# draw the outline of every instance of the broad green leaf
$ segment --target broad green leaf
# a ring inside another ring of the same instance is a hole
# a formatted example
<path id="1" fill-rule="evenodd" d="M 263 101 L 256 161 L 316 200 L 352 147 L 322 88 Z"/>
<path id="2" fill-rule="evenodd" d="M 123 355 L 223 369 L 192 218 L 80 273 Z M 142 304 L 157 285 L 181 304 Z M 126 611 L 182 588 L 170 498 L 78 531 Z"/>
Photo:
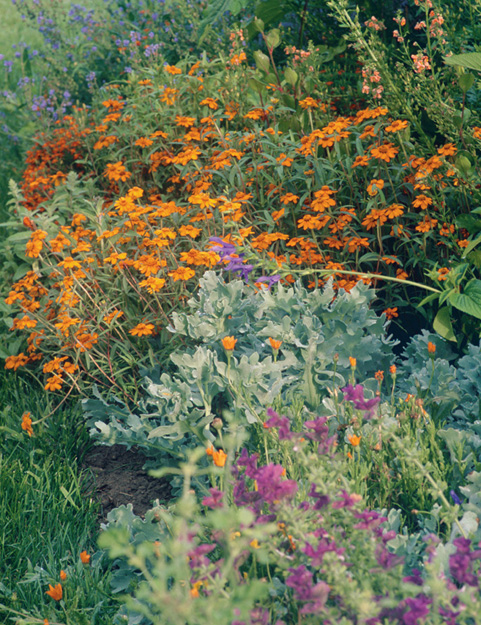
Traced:
<path id="1" fill-rule="evenodd" d="M 449 308 L 446 306 L 439 310 L 434 320 L 433 324 L 433 328 L 438 334 L 444 338 L 449 341 L 456 341 L 452 326 L 450 317 Z"/>
<path id="2" fill-rule="evenodd" d="M 481 280 L 471 280 L 466 285 L 462 293 L 452 292 L 448 298 L 451 305 L 461 311 L 471 315 L 481 320 Z"/>
<path id="3" fill-rule="evenodd" d="M 467 53 L 457 55 L 453 55 L 449 57 L 445 57 L 444 61 L 447 65 L 454 66 L 459 66 L 468 69 L 476 70 L 477 71 L 481 71 L 481 53 L 477 52 Z"/>

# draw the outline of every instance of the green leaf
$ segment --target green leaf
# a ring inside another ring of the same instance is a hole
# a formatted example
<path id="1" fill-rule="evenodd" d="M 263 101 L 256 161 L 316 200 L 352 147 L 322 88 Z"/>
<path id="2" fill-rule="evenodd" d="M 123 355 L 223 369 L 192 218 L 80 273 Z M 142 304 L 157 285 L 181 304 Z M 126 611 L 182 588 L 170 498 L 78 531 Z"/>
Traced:
<path id="1" fill-rule="evenodd" d="M 472 53 L 468 53 L 450 56 L 444 58 L 444 62 L 448 65 L 453 66 L 459 66 L 468 69 L 476 70 L 477 71 L 481 71 L 481 53 L 477 52 Z"/>
<path id="2" fill-rule="evenodd" d="M 449 341 L 456 341 L 451 322 L 449 308 L 446 306 L 439 310 L 434 320 L 433 324 L 433 328 L 438 334 L 444 338 Z"/>
<path id="3" fill-rule="evenodd" d="M 463 293 L 454 292 L 450 294 L 449 299 L 450 304 L 461 311 L 471 315 L 481 320 L 481 280 L 470 280 L 465 287 Z"/>
<path id="4" fill-rule="evenodd" d="M 467 92 L 473 85 L 475 81 L 475 77 L 473 74 L 469 73 L 464 73 L 466 74 L 462 74 L 459 78 L 459 85 L 463 93 L 467 93 Z"/>

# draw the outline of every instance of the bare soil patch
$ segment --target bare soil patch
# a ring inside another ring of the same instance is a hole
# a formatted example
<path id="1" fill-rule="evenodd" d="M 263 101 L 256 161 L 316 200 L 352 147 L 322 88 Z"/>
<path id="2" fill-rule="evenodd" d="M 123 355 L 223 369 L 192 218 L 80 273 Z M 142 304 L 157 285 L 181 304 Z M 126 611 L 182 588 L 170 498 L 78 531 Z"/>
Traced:
<path id="1" fill-rule="evenodd" d="M 161 503 L 170 500 L 170 488 L 168 480 L 150 477 L 142 468 L 146 461 L 146 457 L 140 452 L 133 450 L 127 450 L 123 445 L 103 446 L 93 446 L 85 455 L 83 461 L 84 468 L 92 470 L 93 478 L 88 488 L 88 496 L 98 499 L 102 507 L 102 520 L 106 520 L 107 514 L 113 509 L 121 505 L 132 504 L 134 513 L 143 517 L 147 511 L 152 508 L 152 502 L 158 499 Z"/>

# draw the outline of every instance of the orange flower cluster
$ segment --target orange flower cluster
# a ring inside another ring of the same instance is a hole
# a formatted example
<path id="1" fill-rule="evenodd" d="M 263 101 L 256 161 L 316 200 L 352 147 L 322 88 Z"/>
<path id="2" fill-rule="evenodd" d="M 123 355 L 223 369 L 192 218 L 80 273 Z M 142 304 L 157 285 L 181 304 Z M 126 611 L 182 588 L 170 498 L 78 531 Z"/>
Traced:
<path id="1" fill-rule="evenodd" d="M 279 112 L 275 104 L 254 108 L 236 100 L 222 83 L 214 96 L 206 94 L 198 63 L 188 71 L 168 65 L 163 76 L 123 87 L 111 86 L 112 94 L 87 116 L 87 128 L 70 116 L 64 119 L 47 139 L 28 155 L 22 190 L 29 213 L 23 225 L 32 231 L 25 249 L 26 259 L 40 267 L 14 283 L 6 300 L 16 311 L 11 331 L 26 335 L 25 350 L 7 359 L 4 366 L 12 370 L 39 361 L 47 378 L 45 388 L 58 391 L 65 383 L 78 384 L 79 376 L 113 381 L 115 362 L 127 342 L 140 361 L 147 350 L 142 345 L 167 325 L 169 311 L 194 288 L 194 279 L 205 269 L 218 266 L 221 258 L 209 248 L 208 238 L 215 235 L 227 242 L 248 245 L 262 257 L 285 269 L 331 269 L 335 288 L 352 289 L 362 271 L 378 273 L 377 286 L 384 275 L 411 278 L 402 266 L 414 253 L 461 255 L 467 233 L 457 228 L 447 203 L 452 188 L 466 183 L 456 175 L 452 159 L 457 150 L 452 142 L 438 149 L 434 156 L 400 158 L 406 120 L 390 120 L 386 108 L 365 109 L 332 119 L 332 108 L 306 94 L 299 109 L 306 108 L 314 128 L 305 134 L 282 133 L 274 123 Z M 86 206 L 64 210 L 58 223 L 47 217 L 41 204 L 49 201 L 72 167 L 71 162 L 90 153 L 94 167 L 85 171 L 85 162 L 73 166 L 83 181 L 94 176 L 101 196 L 96 213 Z M 398 311 L 386 305 L 386 316 L 394 317 Z M 152 116 L 149 109 L 154 101 L 160 115 Z M 133 119 L 139 124 L 138 135 L 132 137 Z M 310 286 L 323 285 L 318 278 Z"/>

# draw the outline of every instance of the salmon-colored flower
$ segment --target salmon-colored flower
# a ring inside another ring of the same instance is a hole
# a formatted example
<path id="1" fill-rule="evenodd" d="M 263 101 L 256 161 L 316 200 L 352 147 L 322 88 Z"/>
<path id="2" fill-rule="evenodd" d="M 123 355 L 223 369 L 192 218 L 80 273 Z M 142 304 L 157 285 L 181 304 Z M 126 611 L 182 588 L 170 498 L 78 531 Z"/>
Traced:
<path id="1" fill-rule="evenodd" d="M 63 595 L 63 590 L 62 585 L 59 583 L 54 586 L 54 588 L 50 583 L 49 586 L 49 590 L 45 593 L 48 595 L 53 599 L 56 601 L 60 601 L 62 599 Z"/>
<path id="2" fill-rule="evenodd" d="M 234 350 L 237 339 L 236 339 L 232 336 L 227 336 L 222 339 L 222 343 L 224 348 L 226 351 L 230 351 Z"/>

